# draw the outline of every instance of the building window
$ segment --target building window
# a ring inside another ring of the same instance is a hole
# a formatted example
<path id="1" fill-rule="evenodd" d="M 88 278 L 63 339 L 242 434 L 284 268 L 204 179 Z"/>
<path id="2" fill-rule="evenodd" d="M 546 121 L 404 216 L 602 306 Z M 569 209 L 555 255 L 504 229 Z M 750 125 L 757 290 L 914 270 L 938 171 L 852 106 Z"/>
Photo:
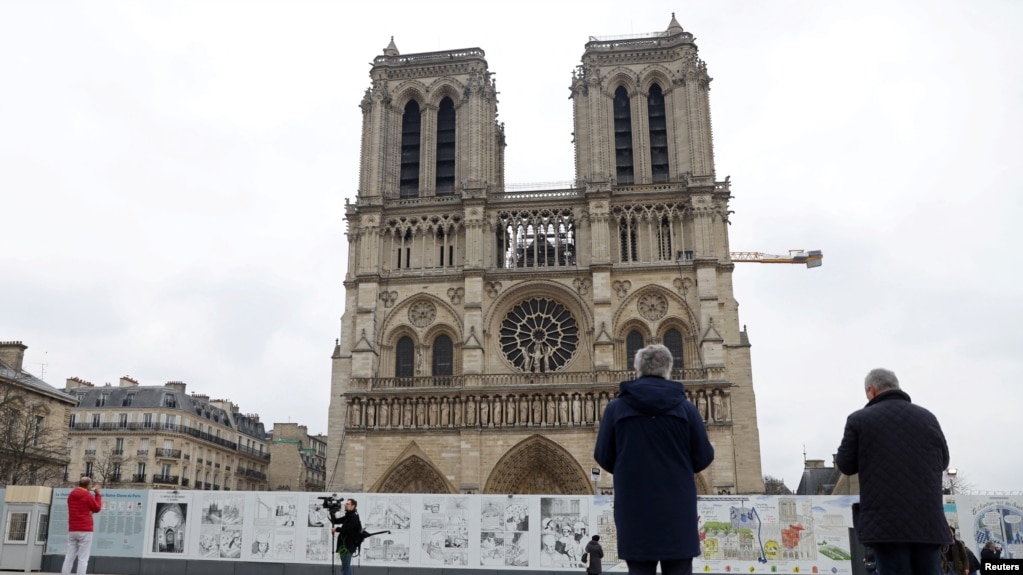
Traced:
<path id="1" fill-rule="evenodd" d="M 85 462 L 84 472 L 83 476 L 92 477 L 94 464 L 92 461 Z"/>
<path id="2" fill-rule="evenodd" d="M 109 397 L 109 393 L 101 393 L 97 398 L 96 402 L 96 406 L 99 407 L 105 406 Z"/>
<path id="3" fill-rule="evenodd" d="M 660 260 L 665 261 L 671 261 L 674 256 L 672 248 L 672 235 L 671 222 L 667 217 L 663 217 L 658 232 L 658 255 Z"/>
<path id="4" fill-rule="evenodd" d="M 27 543 L 27 531 L 28 527 L 29 513 L 25 512 L 11 512 L 8 514 L 7 527 L 5 535 L 5 543 Z"/>
<path id="5" fill-rule="evenodd" d="M 49 516 L 48 514 L 41 514 L 39 518 L 39 523 L 37 527 L 36 535 L 36 543 L 39 544 L 45 543 L 47 539 Z"/>
<path id="6" fill-rule="evenodd" d="M 176 408 L 177 406 L 175 395 L 172 393 L 165 393 L 162 402 L 162 406 L 168 408 Z"/>
<path id="7" fill-rule="evenodd" d="M 36 415 L 35 420 L 32 441 L 33 446 L 38 447 L 44 434 L 44 416 Z"/>
<path id="8" fill-rule="evenodd" d="M 153 413 L 145 413 L 143 416 L 143 428 L 153 428 Z"/>
<path id="9" fill-rule="evenodd" d="M 453 375 L 453 346 L 451 338 L 443 334 L 435 338 L 432 347 L 432 374 L 434 377 L 443 376 L 449 376 Z M 451 381 L 448 377 L 440 380 L 435 380 L 435 385 L 450 385 Z"/>
<path id="10" fill-rule="evenodd" d="M 133 393 L 128 393 L 126 395 L 122 401 L 122 406 L 127 407 L 132 405 L 135 394 Z"/>
<path id="11" fill-rule="evenodd" d="M 92 428 L 96 428 L 100 427 L 101 423 L 101 415 L 99 414 L 93 414 L 92 417 Z"/>
<path id="12" fill-rule="evenodd" d="M 146 462 L 138 462 L 136 466 L 136 473 L 135 482 L 145 482 L 146 466 Z"/>
<path id="13" fill-rule="evenodd" d="M 401 155 L 399 193 L 400 198 L 411 198 L 418 197 L 419 193 L 420 134 L 421 128 L 421 116 L 419 104 L 413 100 L 406 104 L 402 119 Z"/>
<path id="14" fill-rule="evenodd" d="M 409 378 L 414 376 L 414 368 L 415 354 L 414 345 L 412 340 L 409 336 L 404 336 L 399 339 L 396 347 L 395 364 L 395 376 L 400 378 L 405 377 Z M 403 385 L 411 386 L 413 382 L 409 381 Z"/>
<path id="15" fill-rule="evenodd" d="M 665 183 L 669 181 L 669 164 L 665 105 L 663 93 L 661 87 L 655 83 L 649 88 L 648 103 L 648 109 L 652 179 L 653 183 Z"/>
<path id="16" fill-rule="evenodd" d="M 128 425 L 128 413 L 123 413 L 118 415 L 118 424 L 120 428 L 126 428 Z"/>
<path id="17" fill-rule="evenodd" d="M 619 86 L 615 92 L 613 105 L 616 167 L 616 177 L 618 185 L 631 185 L 635 182 L 634 175 L 631 114 L 630 98 L 624 86 Z"/>
<path id="18" fill-rule="evenodd" d="M 114 451 L 112 455 L 118 456 L 123 455 L 124 445 L 124 438 L 120 437 L 115 438 Z"/>
<path id="19" fill-rule="evenodd" d="M 521 267 L 549 267 L 574 266 L 576 262 L 574 244 L 574 215 L 570 209 L 559 209 L 555 210 L 527 210 L 499 213 L 500 228 L 497 232 L 498 266 L 508 268 Z"/>
<path id="20" fill-rule="evenodd" d="M 436 196 L 454 195 L 455 173 L 456 145 L 455 139 L 456 117 L 453 101 L 446 96 L 441 102 L 438 109 L 437 120 L 436 177 L 435 175 Z"/>
<path id="21" fill-rule="evenodd" d="M 683 342 L 681 333 L 676 329 L 673 328 L 666 331 L 663 338 L 664 345 L 668 348 L 674 358 L 673 365 L 673 370 L 678 370 L 683 369 L 684 365 L 683 358 Z"/>
<path id="22" fill-rule="evenodd" d="M 630 217 L 624 217 L 619 220 L 620 261 L 623 263 L 634 262 L 638 261 L 637 230 L 638 226 L 638 222 L 634 219 Z"/>
<path id="23" fill-rule="evenodd" d="M 69 420 L 69 426 L 70 428 L 74 428 L 76 426 L 77 422 L 77 414 L 71 414 Z"/>
<path id="24" fill-rule="evenodd" d="M 627 369 L 634 370 L 634 362 L 636 353 L 644 347 L 644 340 L 642 335 L 637 331 L 630 331 L 626 337 Z"/>

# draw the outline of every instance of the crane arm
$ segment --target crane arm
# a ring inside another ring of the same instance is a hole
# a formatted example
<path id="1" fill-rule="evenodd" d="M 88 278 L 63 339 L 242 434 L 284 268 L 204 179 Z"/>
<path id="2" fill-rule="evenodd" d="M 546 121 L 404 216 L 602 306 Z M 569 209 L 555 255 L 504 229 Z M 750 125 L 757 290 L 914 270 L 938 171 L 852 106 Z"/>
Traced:
<path id="1" fill-rule="evenodd" d="M 788 256 L 770 254 L 759 252 L 731 252 L 731 258 L 733 262 L 775 263 L 790 264 L 805 264 L 807 268 L 813 268 L 822 266 L 823 254 L 821 250 L 789 250 Z"/>

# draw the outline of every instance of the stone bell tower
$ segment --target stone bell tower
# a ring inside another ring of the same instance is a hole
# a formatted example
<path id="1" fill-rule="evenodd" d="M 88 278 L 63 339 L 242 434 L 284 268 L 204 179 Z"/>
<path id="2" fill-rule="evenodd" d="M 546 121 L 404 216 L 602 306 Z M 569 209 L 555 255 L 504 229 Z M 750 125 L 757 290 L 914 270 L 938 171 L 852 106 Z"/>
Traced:
<path id="1" fill-rule="evenodd" d="M 504 185 L 504 127 L 497 122 L 496 88 L 481 48 L 401 55 L 392 41 L 371 67 L 372 84 L 363 98 L 362 159 L 357 200 L 347 205 L 349 255 L 341 336 L 334 352 L 329 425 L 328 490 L 344 491 L 455 493 L 591 493 L 611 490 L 611 477 L 591 483 L 592 449 L 602 411 L 630 370 L 635 351 L 652 342 L 664 343 L 676 357 L 675 375 L 705 418 L 717 455 L 714 465 L 697 477 L 702 494 L 763 492 L 748 340 L 739 328 L 728 245 L 729 183 L 715 178 L 708 97 L 710 79 L 692 37 L 672 18 L 667 31 L 622 39 L 590 39 L 571 83 L 575 124 L 576 180 L 557 189 L 511 190 Z"/>

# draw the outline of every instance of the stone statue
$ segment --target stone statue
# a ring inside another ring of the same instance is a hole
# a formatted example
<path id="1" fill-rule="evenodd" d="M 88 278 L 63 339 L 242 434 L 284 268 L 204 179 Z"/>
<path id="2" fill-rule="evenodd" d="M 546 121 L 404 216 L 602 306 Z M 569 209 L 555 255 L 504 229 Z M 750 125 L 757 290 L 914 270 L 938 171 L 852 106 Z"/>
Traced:
<path id="1" fill-rule="evenodd" d="M 456 397 L 453 401 L 453 423 L 455 427 L 462 427 L 462 418 L 463 414 L 462 410 L 462 406 L 460 398 Z"/>
<path id="2" fill-rule="evenodd" d="M 594 423 L 594 398 L 592 393 L 587 393 L 585 397 L 584 404 L 584 415 L 586 423 Z"/>
<path id="3" fill-rule="evenodd" d="M 403 426 L 406 428 L 411 428 L 413 420 L 413 405 L 410 399 L 406 398 L 403 405 Z"/>
<path id="4" fill-rule="evenodd" d="M 440 424 L 442 427 L 446 427 L 450 425 L 449 408 L 449 403 L 447 398 L 441 398 L 440 411 Z"/>
<path id="5" fill-rule="evenodd" d="M 503 404 L 501 396 L 495 396 L 493 400 L 492 418 L 494 426 L 501 426 L 503 419 Z"/>
<path id="6" fill-rule="evenodd" d="M 380 428 L 385 428 L 389 426 L 389 421 L 390 407 L 386 399 L 382 399 L 379 406 L 378 411 L 378 423 Z"/>
<path id="7" fill-rule="evenodd" d="M 577 425 L 581 423 L 582 419 L 582 407 L 580 397 L 578 393 L 574 393 L 572 397 L 571 404 L 571 414 L 572 422 Z"/>
<path id="8" fill-rule="evenodd" d="M 714 421 L 727 421 L 728 419 L 727 398 L 722 390 L 719 389 L 714 391 L 711 397 L 711 403 L 712 413 Z"/>
<path id="9" fill-rule="evenodd" d="M 428 420 L 429 426 L 434 427 L 439 425 L 439 419 L 438 406 L 436 398 L 430 397 L 428 405 Z"/>
<path id="10" fill-rule="evenodd" d="M 426 424 L 426 409 L 423 398 L 417 398 L 415 406 L 415 422 L 417 427 L 420 428 L 424 427 Z"/>
<path id="11" fill-rule="evenodd" d="M 490 398 L 485 396 L 480 398 L 479 409 L 480 413 L 479 415 L 480 425 L 484 427 L 488 426 L 490 421 L 489 417 L 490 413 Z"/>
<path id="12" fill-rule="evenodd" d="M 559 397 L 558 402 L 559 419 L 558 423 L 562 425 L 569 425 L 569 419 L 568 412 L 569 408 L 567 395 L 562 393 Z"/>
<path id="13" fill-rule="evenodd" d="M 697 407 L 702 419 L 706 422 L 709 420 L 708 413 L 708 402 L 705 390 L 700 390 L 697 394 Z"/>
<path id="14" fill-rule="evenodd" d="M 524 426 L 528 424 L 529 416 L 529 398 L 526 396 L 521 396 L 518 403 L 519 411 L 518 424 Z"/>
<path id="15" fill-rule="evenodd" d="M 466 425 L 471 426 L 476 426 L 476 404 L 473 396 L 469 396 L 466 401 L 466 406 L 465 419 Z"/>
<path id="16" fill-rule="evenodd" d="M 557 411 L 556 398 L 551 394 L 546 395 L 546 418 L 544 423 L 548 425 L 553 425 L 556 423 L 557 415 Z"/>
<path id="17" fill-rule="evenodd" d="M 390 420 L 392 426 L 396 427 L 400 426 L 401 422 L 401 406 L 399 401 L 397 398 L 393 398 L 391 404 L 391 415 Z"/>
<path id="18" fill-rule="evenodd" d="M 516 404 L 516 399 L 514 395 L 508 395 L 504 404 L 506 409 L 505 424 L 508 425 L 515 425 L 517 413 Z"/>
<path id="19" fill-rule="evenodd" d="M 372 399 L 367 400 L 366 413 L 366 424 L 368 428 L 374 428 L 376 423 L 376 402 Z"/>
<path id="20" fill-rule="evenodd" d="M 602 417 L 609 402 L 609 397 L 607 392 L 601 392 L 599 397 L 598 404 L 598 412 L 597 416 L 598 418 Z"/>
<path id="21" fill-rule="evenodd" d="M 360 399 L 355 399 L 352 404 L 352 421 L 349 427 L 360 427 L 362 418 L 362 408 Z"/>
<path id="22" fill-rule="evenodd" d="M 532 425 L 540 425 L 543 420 L 543 405 L 541 397 L 539 394 L 533 396 L 532 403 Z"/>

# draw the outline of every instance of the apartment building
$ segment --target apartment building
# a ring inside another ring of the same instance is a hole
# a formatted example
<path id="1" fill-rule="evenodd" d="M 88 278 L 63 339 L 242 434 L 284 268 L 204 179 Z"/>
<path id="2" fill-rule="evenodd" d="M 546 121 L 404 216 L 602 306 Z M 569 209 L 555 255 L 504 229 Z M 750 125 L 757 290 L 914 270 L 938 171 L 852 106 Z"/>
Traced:
<path id="1" fill-rule="evenodd" d="M 64 390 L 78 399 L 78 406 L 72 410 L 68 427 L 69 479 L 86 474 L 105 486 L 120 488 L 228 490 L 264 491 L 268 489 L 269 438 L 257 414 L 241 414 L 239 407 L 225 399 L 210 399 L 208 395 L 196 393 L 187 394 L 185 382 L 169 382 L 161 386 L 143 386 L 130 377 L 122 377 L 116 387 L 109 384 L 98 386 L 78 378 L 69 378 Z"/>
<path id="2" fill-rule="evenodd" d="M 55 486 L 62 484 L 68 459 L 65 447 L 68 435 L 67 421 L 76 402 L 74 398 L 24 370 L 24 357 L 27 346 L 19 341 L 0 341 L 0 434 L 0 487 L 11 485 L 32 485 Z"/>
<path id="3" fill-rule="evenodd" d="M 275 423 L 271 433 L 272 438 L 270 446 L 271 462 L 269 466 L 269 482 L 271 489 L 296 491 L 321 492 L 325 490 L 326 480 L 326 456 L 327 438 L 323 435 L 309 435 L 307 427 L 296 423 Z"/>

